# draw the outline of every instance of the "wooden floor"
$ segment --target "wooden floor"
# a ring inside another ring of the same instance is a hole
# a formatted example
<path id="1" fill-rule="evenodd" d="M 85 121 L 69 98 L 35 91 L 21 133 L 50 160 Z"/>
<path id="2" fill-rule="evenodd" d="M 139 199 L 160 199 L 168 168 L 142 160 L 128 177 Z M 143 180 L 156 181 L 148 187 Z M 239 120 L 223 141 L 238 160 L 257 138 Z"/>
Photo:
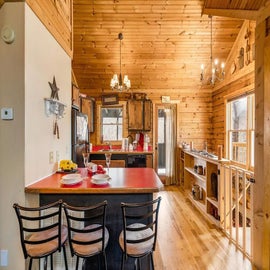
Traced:
<path id="1" fill-rule="evenodd" d="M 196 269 L 200 270 L 207 269 L 211 270 L 215 269 L 220 270 L 248 270 L 253 268 L 249 260 L 244 258 L 241 252 L 236 250 L 235 246 L 229 242 L 222 232 L 213 225 L 207 222 L 201 214 L 193 207 L 191 203 L 184 195 L 179 187 L 173 186 L 167 186 L 165 190 L 159 193 L 162 198 L 160 210 L 157 248 L 154 254 L 155 270 L 181 270 Z"/>

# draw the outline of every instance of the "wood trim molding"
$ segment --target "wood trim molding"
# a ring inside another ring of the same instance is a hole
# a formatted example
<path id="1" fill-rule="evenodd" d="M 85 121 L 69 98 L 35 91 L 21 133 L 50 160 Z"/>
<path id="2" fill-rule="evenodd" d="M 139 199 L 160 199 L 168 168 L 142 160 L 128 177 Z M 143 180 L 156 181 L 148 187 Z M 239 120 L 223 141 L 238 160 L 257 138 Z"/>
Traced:
<path id="1" fill-rule="evenodd" d="M 202 15 L 205 14 L 214 16 L 218 16 L 234 18 L 241 19 L 252 20 L 256 20 L 256 19 L 258 16 L 258 11 L 244 10 L 225 9 L 213 9 L 205 8 L 202 13 Z"/>
<path id="2" fill-rule="evenodd" d="M 4 4 L 6 2 L 24 2 L 24 0 L 0 0 L 0 9 Z"/>

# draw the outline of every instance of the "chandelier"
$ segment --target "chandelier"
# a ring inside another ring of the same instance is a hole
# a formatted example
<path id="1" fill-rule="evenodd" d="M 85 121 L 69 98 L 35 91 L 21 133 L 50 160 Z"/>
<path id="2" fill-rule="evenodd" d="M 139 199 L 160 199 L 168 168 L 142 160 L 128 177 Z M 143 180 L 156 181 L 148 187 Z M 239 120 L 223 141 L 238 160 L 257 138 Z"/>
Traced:
<path id="1" fill-rule="evenodd" d="M 122 78 L 121 65 L 121 51 L 123 35 L 124 34 L 120 33 L 118 34 L 118 38 L 120 41 L 120 70 L 119 79 L 117 75 L 118 74 L 114 74 L 112 79 L 110 85 L 113 90 L 122 91 L 128 90 L 131 86 L 130 80 L 129 80 L 127 75 L 124 75 L 124 78 Z"/>
<path id="2" fill-rule="evenodd" d="M 211 20 L 211 37 L 210 44 L 211 48 L 210 55 L 211 75 L 209 76 L 207 76 L 207 78 L 206 82 L 212 84 L 210 85 L 214 85 L 216 81 L 221 81 L 224 79 L 225 75 L 225 69 L 224 71 L 225 65 L 223 61 L 219 67 L 218 63 L 219 65 L 219 60 L 217 59 L 213 60 L 213 43 L 212 39 L 213 33 L 213 28 L 212 15 L 208 15 Z M 200 80 L 201 82 L 205 81 L 205 65 L 203 64 L 201 64 L 201 69 Z"/>

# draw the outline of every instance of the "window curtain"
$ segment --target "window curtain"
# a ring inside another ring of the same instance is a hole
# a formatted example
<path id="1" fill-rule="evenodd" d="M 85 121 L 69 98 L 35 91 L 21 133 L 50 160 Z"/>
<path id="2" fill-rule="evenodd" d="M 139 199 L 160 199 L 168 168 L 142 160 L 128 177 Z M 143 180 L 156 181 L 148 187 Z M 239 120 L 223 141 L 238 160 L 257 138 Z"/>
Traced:
<path id="1" fill-rule="evenodd" d="M 170 106 L 169 108 L 165 108 L 165 115 L 166 119 L 165 123 L 165 134 L 166 138 L 165 143 L 166 154 L 165 169 L 165 185 L 171 185 L 176 184 L 176 153 L 175 155 L 176 149 L 176 106 Z"/>

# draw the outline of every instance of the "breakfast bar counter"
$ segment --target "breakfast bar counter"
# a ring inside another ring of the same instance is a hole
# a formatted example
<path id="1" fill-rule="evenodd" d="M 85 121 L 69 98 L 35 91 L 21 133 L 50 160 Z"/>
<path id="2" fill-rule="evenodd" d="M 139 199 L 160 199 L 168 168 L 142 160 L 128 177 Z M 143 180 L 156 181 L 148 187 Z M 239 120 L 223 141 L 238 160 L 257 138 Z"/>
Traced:
<path id="1" fill-rule="evenodd" d="M 55 193 L 60 194 L 70 193 L 91 194 L 102 193 L 106 194 L 133 193 L 152 193 L 157 192 L 163 188 L 163 185 L 155 172 L 152 168 L 110 168 L 109 173 L 110 179 L 107 184 L 103 185 L 97 185 L 91 182 L 91 176 L 89 176 L 85 168 L 81 168 L 79 171 L 83 177 L 82 181 L 74 185 L 67 185 L 63 184 L 61 180 L 64 174 L 62 173 L 56 173 L 26 187 L 25 190 L 26 193 L 53 194 Z"/>
<path id="2" fill-rule="evenodd" d="M 108 270 L 119 270 L 121 263 L 121 250 L 118 242 L 118 238 L 122 228 L 122 223 L 121 202 L 138 202 L 149 201 L 155 198 L 153 194 L 158 192 L 163 189 L 163 185 L 156 173 L 152 168 L 109 168 L 109 174 L 110 178 L 106 184 L 100 185 L 93 183 L 92 177 L 87 175 L 87 169 L 78 169 L 83 178 L 79 183 L 72 185 L 67 185 L 63 184 L 62 177 L 65 175 L 61 173 L 56 173 L 26 187 L 24 192 L 39 194 L 39 203 L 42 205 L 50 203 L 60 199 L 69 204 L 79 206 L 85 206 L 94 204 L 106 200 L 108 201 L 106 216 L 106 225 L 110 234 L 109 243 L 106 250 L 108 266 Z M 92 266 L 88 269 L 97 269 L 94 261 L 87 261 L 87 265 Z M 145 261 L 143 268 L 145 270 L 149 270 L 149 264 Z M 132 267 L 133 262 L 129 260 L 128 264 Z"/>

